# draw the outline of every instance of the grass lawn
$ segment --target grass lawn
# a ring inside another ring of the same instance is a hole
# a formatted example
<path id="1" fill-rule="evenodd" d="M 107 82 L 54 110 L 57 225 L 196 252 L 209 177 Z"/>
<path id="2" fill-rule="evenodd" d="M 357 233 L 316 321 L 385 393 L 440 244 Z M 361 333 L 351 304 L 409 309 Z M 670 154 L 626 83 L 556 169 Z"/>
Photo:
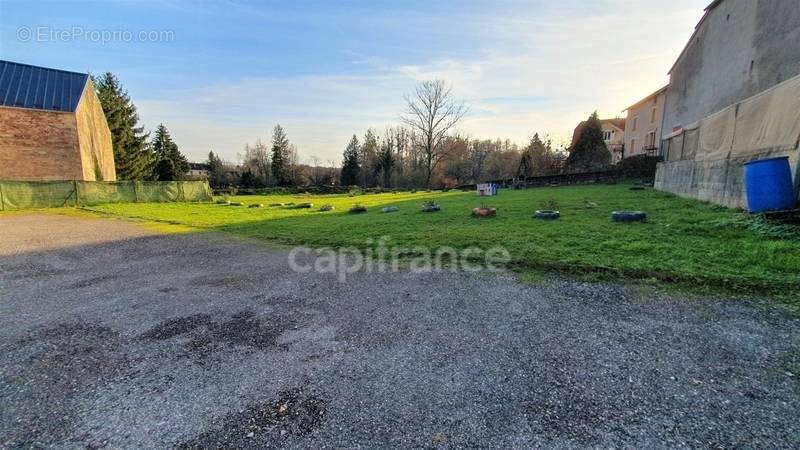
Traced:
<path id="1" fill-rule="evenodd" d="M 490 247 L 503 244 L 511 253 L 513 267 L 525 269 L 542 269 L 672 281 L 691 285 L 773 295 L 795 302 L 800 284 L 800 232 L 788 226 L 772 226 L 745 218 L 738 212 L 652 190 L 632 191 L 629 184 L 538 188 L 519 191 L 502 190 L 496 198 L 479 198 L 472 192 L 432 192 L 313 196 L 307 195 L 241 196 L 230 199 L 243 202 L 245 206 L 223 206 L 215 204 L 108 204 L 91 208 L 104 213 L 218 230 L 283 244 L 367 247 L 367 240 L 390 236 L 390 245 L 464 248 L 470 246 Z M 541 202 L 552 198 L 558 202 L 562 217 L 555 221 L 534 220 L 531 215 Z M 648 214 L 648 223 L 611 223 L 611 211 L 621 209 L 645 210 Z M 470 217 L 470 209 L 483 203 L 498 209 L 498 217 L 478 219 Z M 443 206 L 439 213 L 420 213 L 420 205 L 429 198 Z M 313 202 L 313 209 L 291 209 L 267 204 Z M 357 202 L 368 207 L 368 213 L 351 215 L 346 211 Z M 399 206 L 399 212 L 385 214 L 380 212 L 380 206 Z M 318 212 L 321 204 L 332 204 L 336 210 L 329 212 Z M 247 208 L 250 203 L 262 203 L 265 208 Z M 587 208 L 587 201 L 597 206 Z"/>

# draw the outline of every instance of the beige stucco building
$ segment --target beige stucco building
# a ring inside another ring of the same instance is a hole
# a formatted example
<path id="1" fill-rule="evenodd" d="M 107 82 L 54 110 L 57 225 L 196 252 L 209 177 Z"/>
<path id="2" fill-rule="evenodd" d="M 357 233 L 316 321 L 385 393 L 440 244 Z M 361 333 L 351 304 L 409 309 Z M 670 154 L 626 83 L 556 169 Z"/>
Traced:
<path id="1" fill-rule="evenodd" d="M 116 180 L 111 134 L 93 84 L 88 75 L 84 74 L 40 67 L 0 60 L 0 179 L 36 181 L 67 180 Z"/>
<path id="2" fill-rule="evenodd" d="M 625 148 L 624 157 L 630 157 L 643 154 L 651 156 L 659 155 L 662 121 L 667 87 L 665 86 L 641 100 L 627 108 L 627 117 L 625 123 Z"/>

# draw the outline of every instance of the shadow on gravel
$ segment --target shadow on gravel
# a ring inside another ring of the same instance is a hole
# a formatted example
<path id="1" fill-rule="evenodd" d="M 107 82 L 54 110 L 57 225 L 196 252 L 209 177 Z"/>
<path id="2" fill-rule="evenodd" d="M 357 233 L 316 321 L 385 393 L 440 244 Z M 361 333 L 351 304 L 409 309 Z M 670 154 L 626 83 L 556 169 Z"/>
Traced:
<path id="1" fill-rule="evenodd" d="M 121 350 L 123 340 L 118 333 L 106 327 L 89 323 L 64 323 L 33 332 L 17 341 L 14 350 L 7 355 L 0 371 L 2 397 L 8 402 L 3 407 L 7 413 L 13 414 L 16 423 L 0 424 L 0 435 L 4 435 L 0 447 L 13 448 L 38 448 L 68 436 L 74 414 L 74 402 L 78 393 L 92 390 L 97 386 L 125 371 L 129 366 L 128 360 Z"/>
<path id="2" fill-rule="evenodd" d="M 268 402 L 255 404 L 242 411 L 225 417 L 221 428 L 203 433 L 191 440 L 178 444 L 175 448 L 182 449 L 264 448 L 272 448 L 282 445 L 287 438 L 294 436 L 304 436 L 314 431 L 322 421 L 326 408 L 323 400 L 300 389 L 293 389 L 280 393 L 276 399 Z"/>

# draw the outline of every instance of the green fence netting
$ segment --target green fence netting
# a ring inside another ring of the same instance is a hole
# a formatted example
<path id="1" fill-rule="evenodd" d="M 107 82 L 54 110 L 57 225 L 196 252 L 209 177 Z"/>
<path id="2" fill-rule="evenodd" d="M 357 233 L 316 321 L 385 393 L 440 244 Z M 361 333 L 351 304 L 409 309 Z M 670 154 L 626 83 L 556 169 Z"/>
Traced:
<path id="1" fill-rule="evenodd" d="M 172 202 L 181 201 L 181 190 L 179 182 L 140 182 L 136 184 L 137 192 L 137 198 L 144 202 Z"/>
<path id="2" fill-rule="evenodd" d="M 2 193 L 2 206 L 3 210 L 8 210 L 34 208 L 44 208 L 70 206 L 76 206 L 76 190 L 75 183 L 70 181 L 38 182 L 36 183 L 26 182 L 2 181 L 0 184 L 0 190 Z"/>
<path id="3" fill-rule="evenodd" d="M 89 206 L 107 203 L 138 202 L 199 202 L 212 200 L 212 191 L 206 181 L 140 182 L 134 181 L 104 182 L 78 181 L 29 182 L 21 181 L 0 181 L 0 210 L 11 210 L 71 206 Z"/>
<path id="4" fill-rule="evenodd" d="M 107 203 L 137 202 L 135 182 L 131 181 L 113 182 L 104 183 L 76 181 L 78 197 L 77 203 L 81 206 L 90 206 Z"/>

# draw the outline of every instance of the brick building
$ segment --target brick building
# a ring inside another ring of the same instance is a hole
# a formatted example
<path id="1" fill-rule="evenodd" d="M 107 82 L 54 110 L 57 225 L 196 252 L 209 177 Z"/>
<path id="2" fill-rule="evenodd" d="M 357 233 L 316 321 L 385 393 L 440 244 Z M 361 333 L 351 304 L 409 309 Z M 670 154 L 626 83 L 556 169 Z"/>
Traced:
<path id="1" fill-rule="evenodd" d="M 116 180 L 111 134 L 93 84 L 87 74 L 63 71 L 0 60 L 0 179 L 37 181 L 60 180 Z"/>

